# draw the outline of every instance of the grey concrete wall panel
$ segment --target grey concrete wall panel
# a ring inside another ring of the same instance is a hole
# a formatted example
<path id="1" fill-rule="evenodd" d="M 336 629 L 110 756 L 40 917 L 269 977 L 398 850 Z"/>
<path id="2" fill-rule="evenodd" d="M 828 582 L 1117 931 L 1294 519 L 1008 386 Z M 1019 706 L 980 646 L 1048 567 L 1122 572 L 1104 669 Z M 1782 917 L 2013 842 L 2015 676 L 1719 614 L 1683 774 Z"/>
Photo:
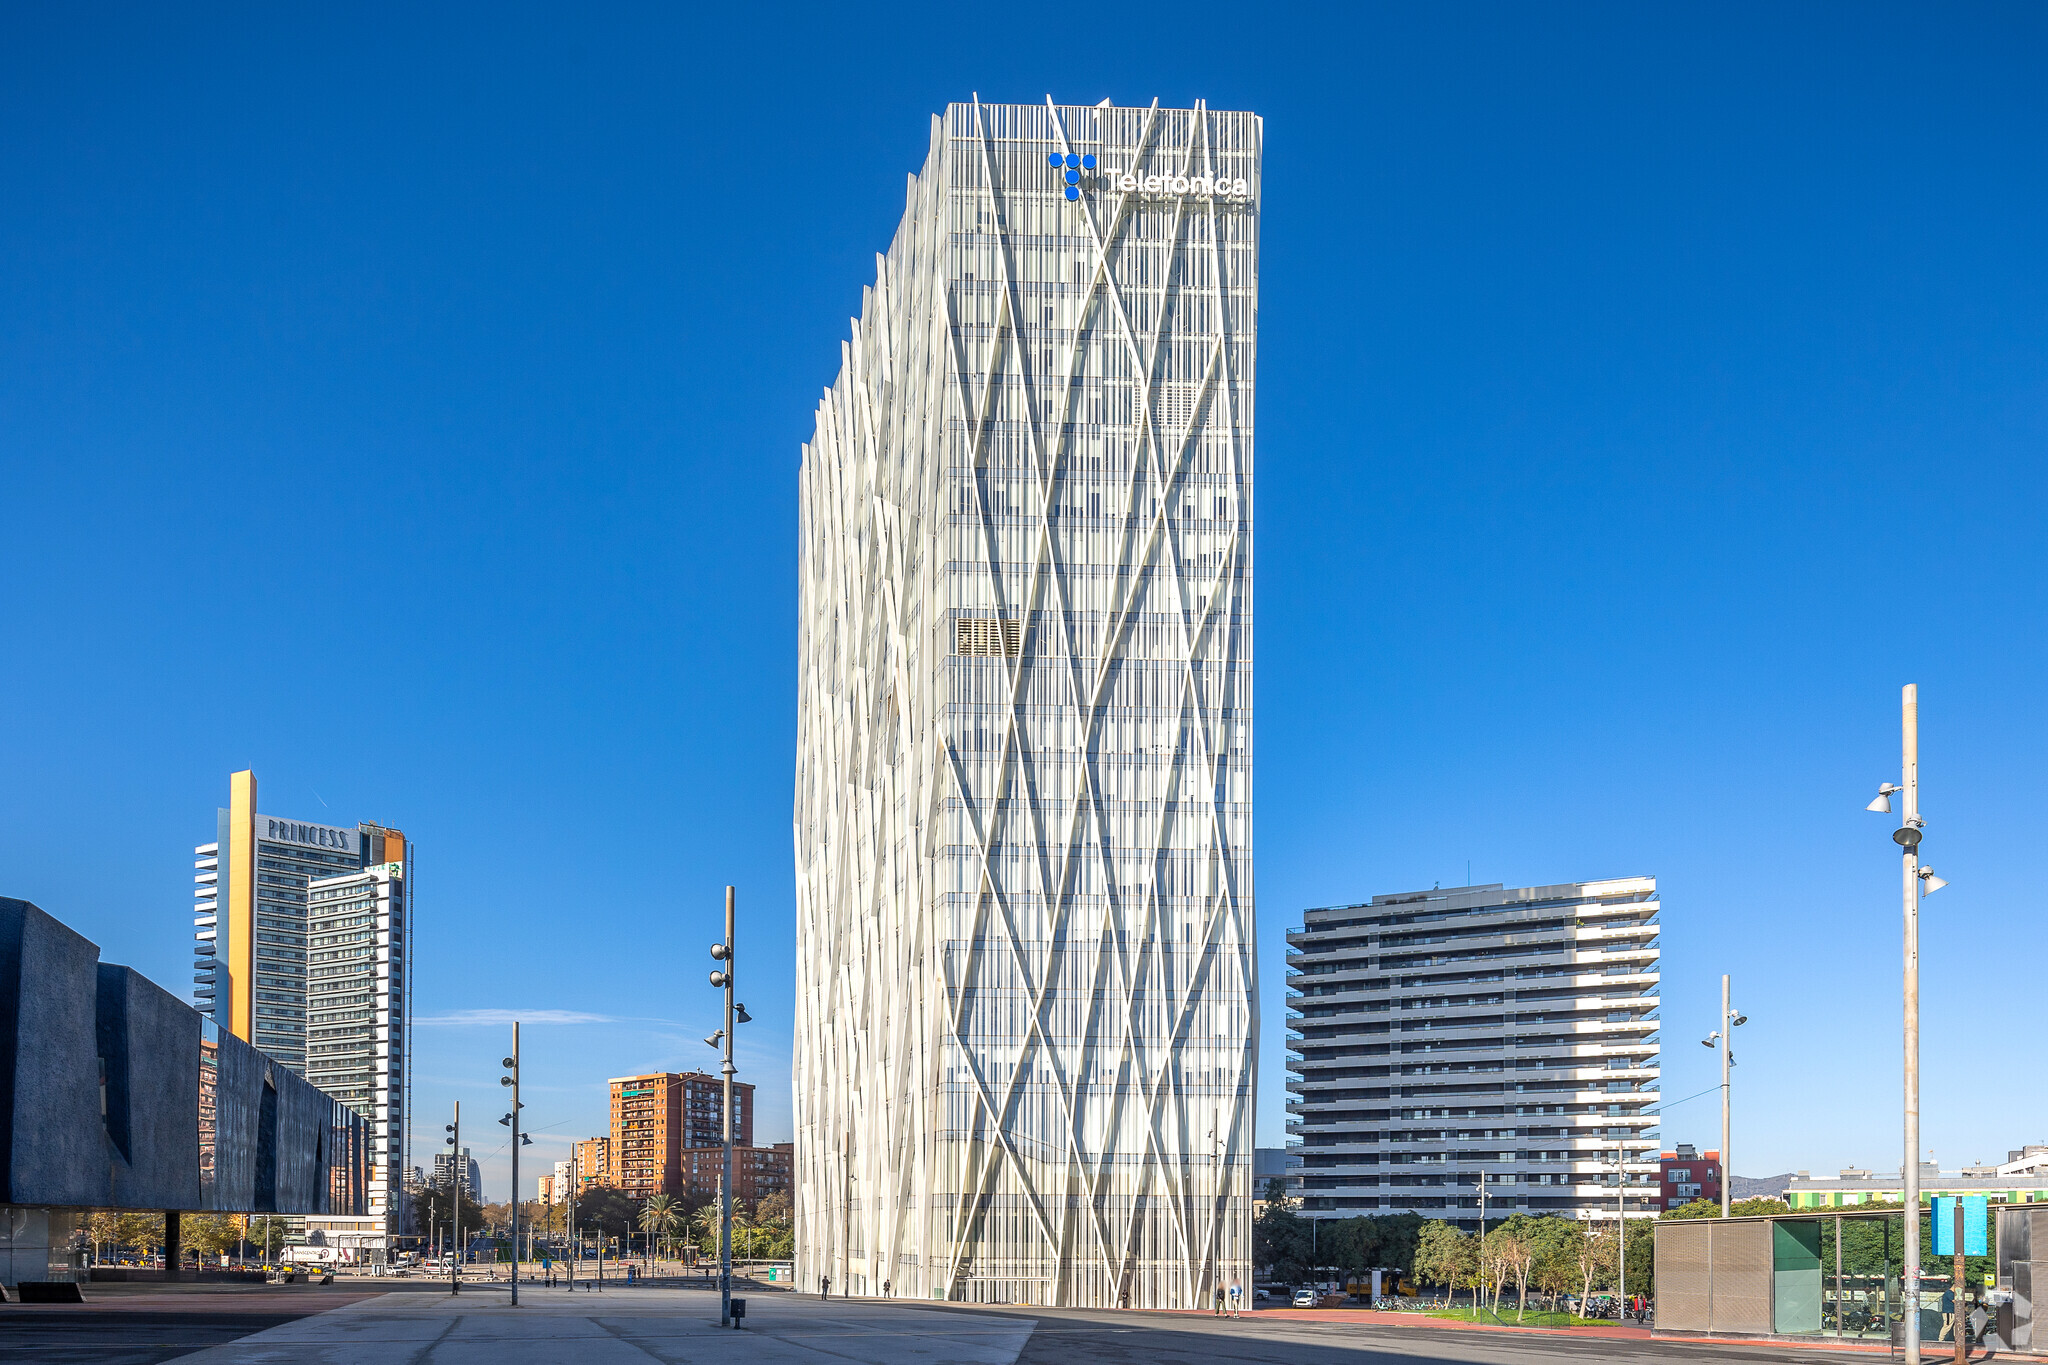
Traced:
<path id="1" fill-rule="evenodd" d="M 283 1079 L 299 1083 L 279 1085 L 278 1200 L 281 1207 L 327 1212 L 328 1189 L 326 1163 L 333 1109 L 332 1099 L 287 1071 Z"/>
<path id="2" fill-rule="evenodd" d="M 0 1011 L 11 1016 L 10 1148 L 6 1190 L 0 1201 L 17 1205 L 45 1204 L 78 1205 L 96 1203 L 105 1192 L 108 1154 L 99 1101 L 99 1066 L 96 1039 L 98 949 L 93 944 L 23 900 L 0 899 L 0 939 L 9 942 L 13 976 L 0 984 Z"/>
<path id="3" fill-rule="evenodd" d="M 193 1157 L 198 1139 L 196 1075 L 201 1020 L 193 1010 L 132 969 L 103 963 L 99 968 L 101 1056 L 108 1060 L 107 1131 L 113 1147 L 111 1205 L 122 1207 L 193 1209 L 200 1207 L 198 1169 Z"/>
<path id="4" fill-rule="evenodd" d="M 259 1145 L 259 1099 L 267 1077 L 284 1069 L 241 1040 L 224 1034 L 219 1041 L 218 1111 L 215 1156 L 215 1182 L 212 1207 L 219 1210 L 271 1211 L 256 1202 L 256 1174 Z"/>
<path id="5" fill-rule="evenodd" d="M 0 1204 L 48 1208 L 210 1209 L 239 1212 L 362 1214 L 365 1202 L 349 1161 L 368 1144 L 364 1120 L 246 1043 L 219 1033 L 195 1011 L 130 969 L 100 962 L 97 947 L 25 901 L 0 900 Z M 212 1151 L 206 1152 L 200 1112 L 203 1058 L 218 1057 Z M 333 1168 L 338 1160 L 345 1169 L 338 1187 L 350 1193 L 335 1206 Z"/>

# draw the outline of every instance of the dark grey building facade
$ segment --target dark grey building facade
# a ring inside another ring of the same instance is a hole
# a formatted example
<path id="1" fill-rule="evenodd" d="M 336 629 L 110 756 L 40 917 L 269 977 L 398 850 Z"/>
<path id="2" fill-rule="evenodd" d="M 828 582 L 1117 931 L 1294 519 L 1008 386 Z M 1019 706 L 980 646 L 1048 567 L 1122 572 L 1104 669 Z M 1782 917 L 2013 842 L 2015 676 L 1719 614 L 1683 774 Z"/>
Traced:
<path id="1" fill-rule="evenodd" d="M 368 1137 L 364 1119 L 131 969 L 99 961 L 99 948 L 27 901 L 0 898 L 0 1180 L 0 1283 L 67 1277 L 78 1265 L 74 1230 L 83 1211 L 98 1209 L 361 1214 L 366 1204 Z"/>

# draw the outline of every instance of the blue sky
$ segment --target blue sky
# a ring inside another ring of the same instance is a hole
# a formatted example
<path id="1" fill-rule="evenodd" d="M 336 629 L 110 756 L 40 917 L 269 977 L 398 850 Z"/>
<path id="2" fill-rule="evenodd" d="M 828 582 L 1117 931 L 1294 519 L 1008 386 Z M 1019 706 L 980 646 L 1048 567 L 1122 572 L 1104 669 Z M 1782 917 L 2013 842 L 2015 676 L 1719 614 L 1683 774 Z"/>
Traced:
<path id="1" fill-rule="evenodd" d="M 602 1126 L 606 1076 L 710 1062 L 709 943 L 728 881 L 741 887 L 745 1073 L 762 1084 L 762 1140 L 788 1136 L 796 456 L 937 109 L 950 99 L 1164 102 L 1251 108 L 1266 116 L 1257 516 L 1257 867 L 1264 984 L 1261 1139 L 1281 1140 L 1282 934 L 1304 907 L 1471 879 L 1526 884 L 1648 872 L 1663 879 L 1667 1096 L 1705 1089 L 1717 977 L 1732 970 L 1742 1008 L 1738 1172 L 1897 1163 L 1898 879 L 1884 822 L 1861 806 L 1897 768 L 1897 687 L 1922 685 L 1928 858 L 1954 884 L 1928 904 L 1926 1141 L 1948 1165 L 2048 1138 L 2048 1096 L 2021 1081 L 2042 1029 L 2044 704 L 2044 444 L 2048 444 L 2048 15 L 2037 6 L 1177 6 L 1090 20 L 1008 8 L 399 7 L 12 7 L 0 16 L 0 583 L 0 881 L 174 988 L 188 978 L 188 848 L 208 836 L 231 769 L 254 766 L 269 813 L 398 824 L 420 844 L 419 1152 L 455 1097 L 495 1119 L 505 1017 L 526 1017 L 536 1156 Z M 1711 1096 L 1673 1107 L 1664 1140 L 1717 1141 Z"/>

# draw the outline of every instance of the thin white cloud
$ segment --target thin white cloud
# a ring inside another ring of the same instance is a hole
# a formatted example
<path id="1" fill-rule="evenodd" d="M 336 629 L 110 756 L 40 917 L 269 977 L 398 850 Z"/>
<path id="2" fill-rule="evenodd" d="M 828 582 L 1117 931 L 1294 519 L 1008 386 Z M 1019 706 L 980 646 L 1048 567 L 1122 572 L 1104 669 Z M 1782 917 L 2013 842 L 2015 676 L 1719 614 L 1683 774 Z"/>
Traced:
<path id="1" fill-rule="evenodd" d="M 502 1026 L 514 1023 L 547 1025 L 612 1024 L 630 1022 L 620 1017 L 566 1010 L 544 1009 L 523 1011 L 496 1009 L 456 1010 L 442 1014 L 416 1017 L 413 1022 L 417 1026 Z"/>

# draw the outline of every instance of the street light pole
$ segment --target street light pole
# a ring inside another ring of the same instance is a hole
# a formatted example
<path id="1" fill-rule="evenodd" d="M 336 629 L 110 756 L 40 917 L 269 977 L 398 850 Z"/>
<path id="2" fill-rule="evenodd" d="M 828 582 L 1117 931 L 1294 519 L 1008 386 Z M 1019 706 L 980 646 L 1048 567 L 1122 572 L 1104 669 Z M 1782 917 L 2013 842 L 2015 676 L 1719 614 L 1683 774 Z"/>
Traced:
<path id="1" fill-rule="evenodd" d="M 577 1189 L 580 1173 L 579 1168 L 580 1154 L 573 1144 L 569 1166 L 569 1187 L 565 1196 L 565 1239 L 567 1243 L 568 1260 L 567 1291 L 574 1293 L 576 1272 L 580 1261 L 580 1252 L 575 1223 Z"/>
<path id="2" fill-rule="evenodd" d="M 723 988 L 723 1051 L 721 1071 L 723 1084 L 723 1173 L 720 1191 L 720 1266 L 721 1328 L 735 1326 L 731 1311 L 732 1249 L 731 1240 L 734 1124 L 733 1119 L 733 1078 L 737 1071 L 733 1060 L 733 1033 L 735 1025 L 733 962 L 735 927 L 735 894 L 733 886 L 726 887 L 724 942 L 712 945 L 711 956 L 724 965 L 710 973 L 710 984 Z"/>
<path id="3" fill-rule="evenodd" d="M 1476 1322 L 1485 1274 L 1485 1259 L 1484 1240 L 1486 1229 L 1486 1205 L 1487 1199 L 1486 1174 L 1482 1166 L 1478 1173 L 1478 1242 L 1475 1248 L 1475 1258 L 1478 1282 L 1475 1286 L 1473 1316 Z"/>
<path id="4" fill-rule="evenodd" d="M 1906 1365 L 1920 1365 L 1920 1153 L 1919 902 L 1922 895 L 1938 890 L 1947 883 L 1921 864 L 1918 856 L 1924 830 L 1918 799 L 1918 718 L 1917 685 L 1907 684 L 1902 688 L 1902 785 L 1884 784 L 1866 810 L 1889 814 L 1892 794 L 1903 795 L 1904 809 L 1892 839 L 1901 847 L 1903 922 L 1903 1129 L 1904 1159 L 1902 1165 L 1904 1315 L 1902 1337 Z"/>
<path id="5" fill-rule="evenodd" d="M 500 1122 L 511 1128 L 511 1232 L 512 1254 L 511 1304 L 516 1307 L 519 1302 L 520 1247 L 519 1152 L 521 1145 L 531 1140 L 521 1131 L 522 1107 L 520 1099 L 520 1025 L 516 1020 L 513 1025 L 513 1048 L 511 1056 L 502 1060 L 510 1074 L 501 1077 L 501 1084 L 512 1089 L 512 1111 Z"/>
<path id="6" fill-rule="evenodd" d="M 1731 1024 L 1730 993 L 1730 976 L 1724 973 L 1722 980 L 1720 1033 L 1721 1105 L 1721 1217 L 1730 1217 L 1732 1176 L 1730 1095 Z"/>
<path id="7" fill-rule="evenodd" d="M 1902 1170 L 1904 1215 L 1903 1239 L 1905 1316 L 1903 1340 L 1906 1365 L 1920 1365 L 1920 1120 L 1920 1059 L 1918 931 L 1920 882 L 1918 853 L 1923 827 L 1918 808 L 1917 745 L 1917 685 L 1908 684 L 1902 690 L 1902 777 L 1904 810 L 1901 826 L 1894 836 L 1902 851 L 1904 1060 L 1903 1133 L 1904 1159 Z"/>
<path id="8" fill-rule="evenodd" d="M 459 1294 L 461 1259 L 459 1231 L 460 1227 L 460 1201 L 461 1185 L 467 1172 L 458 1168 L 466 1164 L 461 1161 L 460 1126 L 460 1101 L 456 1100 L 453 1109 L 453 1123 L 447 1126 L 451 1151 L 449 1166 L 449 1187 L 451 1198 L 451 1294 Z"/>
<path id="9" fill-rule="evenodd" d="M 1621 1322 L 1625 1317 L 1627 1309 L 1626 1280 L 1626 1139 L 1617 1142 L 1617 1179 L 1618 1201 L 1617 1248 L 1617 1296 L 1619 1303 L 1617 1322 Z"/>

